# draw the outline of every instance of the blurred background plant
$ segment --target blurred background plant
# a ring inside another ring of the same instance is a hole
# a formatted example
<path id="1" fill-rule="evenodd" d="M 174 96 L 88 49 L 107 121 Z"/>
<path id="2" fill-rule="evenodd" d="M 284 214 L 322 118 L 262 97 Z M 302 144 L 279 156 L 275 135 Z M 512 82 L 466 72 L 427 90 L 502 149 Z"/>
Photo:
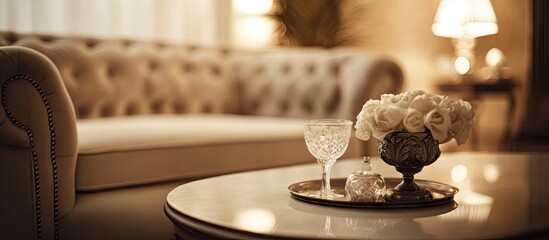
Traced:
<path id="1" fill-rule="evenodd" d="M 367 15 L 365 5 L 352 4 L 353 0 L 279 0 L 275 0 L 274 3 L 272 17 L 278 23 L 275 32 L 275 40 L 278 44 L 284 46 L 313 46 L 329 48 L 337 46 L 344 46 L 357 45 L 359 41 L 364 41 L 368 31 L 364 28 L 364 19 Z"/>

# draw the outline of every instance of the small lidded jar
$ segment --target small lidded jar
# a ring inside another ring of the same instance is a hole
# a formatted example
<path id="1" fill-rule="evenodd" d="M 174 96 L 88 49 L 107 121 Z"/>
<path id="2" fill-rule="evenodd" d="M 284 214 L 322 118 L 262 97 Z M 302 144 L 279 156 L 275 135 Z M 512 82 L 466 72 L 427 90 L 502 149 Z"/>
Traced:
<path id="1" fill-rule="evenodd" d="M 372 171 L 372 165 L 369 156 L 364 156 L 362 164 L 362 170 L 354 172 L 350 174 L 346 181 L 345 188 L 346 196 L 348 196 L 351 201 L 358 202 L 384 202 L 385 200 L 386 186 L 385 181 L 381 174 Z"/>

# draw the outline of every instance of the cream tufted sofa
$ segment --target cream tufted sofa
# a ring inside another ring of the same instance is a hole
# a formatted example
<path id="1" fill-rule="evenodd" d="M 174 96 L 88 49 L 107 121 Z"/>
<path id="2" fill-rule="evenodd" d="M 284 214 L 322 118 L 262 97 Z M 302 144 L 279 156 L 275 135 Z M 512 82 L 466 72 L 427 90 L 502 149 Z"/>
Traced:
<path id="1" fill-rule="evenodd" d="M 167 192 L 179 184 L 197 178 L 240 171 L 303 163 L 315 161 L 306 149 L 302 134 L 302 120 L 312 118 L 343 118 L 353 120 L 365 101 L 384 93 L 399 92 L 402 85 L 401 69 L 391 60 L 352 48 L 330 49 L 299 48 L 256 51 L 248 51 L 219 46 L 213 47 L 140 42 L 127 40 L 104 40 L 87 38 L 21 34 L 3 31 L 0 35 L 0 73 L 1 77 L 0 146 L 0 237 L 23 239 L 35 238 L 88 239 L 154 239 L 171 238 L 171 225 L 163 215 L 162 208 Z M 346 157 L 365 154 L 364 146 L 353 138 Z"/>

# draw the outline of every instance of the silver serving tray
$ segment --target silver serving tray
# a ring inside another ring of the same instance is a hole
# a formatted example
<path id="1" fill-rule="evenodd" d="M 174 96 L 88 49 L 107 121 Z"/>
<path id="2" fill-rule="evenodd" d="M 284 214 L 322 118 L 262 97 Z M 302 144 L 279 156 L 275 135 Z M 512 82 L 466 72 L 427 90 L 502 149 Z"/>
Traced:
<path id="1" fill-rule="evenodd" d="M 458 188 L 442 183 L 432 181 L 415 179 L 414 181 L 419 185 L 427 189 L 431 192 L 433 199 L 428 200 L 408 201 L 392 201 L 374 202 L 352 201 L 345 194 L 345 178 L 333 178 L 331 181 L 331 187 L 333 192 L 344 196 L 345 197 L 334 199 L 325 199 L 314 196 L 315 192 L 317 195 L 321 186 L 321 180 L 312 180 L 300 182 L 292 184 L 288 187 L 293 198 L 306 202 L 324 205 L 343 207 L 364 208 L 412 208 L 437 205 L 452 202 L 454 196 L 459 190 Z M 386 185 L 387 189 L 393 188 L 403 180 L 399 178 L 385 178 Z"/>

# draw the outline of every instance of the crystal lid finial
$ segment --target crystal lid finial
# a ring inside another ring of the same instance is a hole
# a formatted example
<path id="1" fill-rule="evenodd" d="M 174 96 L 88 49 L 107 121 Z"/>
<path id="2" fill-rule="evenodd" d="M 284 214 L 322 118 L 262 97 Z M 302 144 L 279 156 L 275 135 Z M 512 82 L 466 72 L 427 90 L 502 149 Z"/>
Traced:
<path id="1" fill-rule="evenodd" d="M 370 156 L 363 156 L 362 163 L 362 167 L 361 165 L 362 171 L 372 171 L 372 164 L 370 160 Z"/>

